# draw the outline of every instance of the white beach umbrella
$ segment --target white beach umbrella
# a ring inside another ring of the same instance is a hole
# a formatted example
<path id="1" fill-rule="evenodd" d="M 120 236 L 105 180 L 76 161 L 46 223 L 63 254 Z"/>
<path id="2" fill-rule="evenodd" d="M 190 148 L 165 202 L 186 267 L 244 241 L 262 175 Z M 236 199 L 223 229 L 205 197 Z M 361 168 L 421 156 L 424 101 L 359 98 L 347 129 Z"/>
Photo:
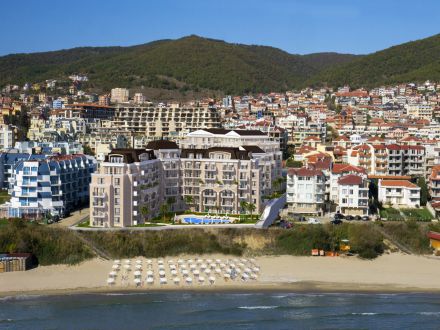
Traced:
<path id="1" fill-rule="evenodd" d="M 141 276 L 142 275 L 141 271 L 137 270 L 134 272 L 134 276 Z"/>
<path id="2" fill-rule="evenodd" d="M 210 269 L 206 269 L 204 272 L 206 273 L 204 274 L 210 274 L 211 272 L 211 270 Z"/>
<path id="3" fill-rule="evenodd" d="M 117 272 L 113 271 L 112 270 L 109 274 L 110 277 L 113 277 L 117 276 Z"/>
<path id="4" fill-rule="evenodd" d="M 243 273 L 242 272 L 240 268 L 236 268 L 235 271 L 237 274 Z"/>
<path id="5" fill-rule="evenodd" d="M 165 277 L 161 277 L 160 280 L 160 284 L 167 284 L 167 278 Z"/>
<path id="6" fill-rule="evenodd" d="M 223 276 L 225 279 L 229 279 L 231 277 L 229 273 L 224 273 Z"/>
<path id="7" fill-rule="evenodd" d="M 207 265 L 205 264 L 201 264 L 200 267 L 202 270 L 206 269 L 207 267 Z"/>
<path id="8" fill-rule="evenodd" d="M 252 271 L 250 268 L 246 268 L 245 267 L 244 272 L 249 273 L 253 272 Z"/>
<path id="9" fill-rule="evenodd" d="M 115 279 L 113 278 L 108 278 L 107 281 L 108 285 L 109 283 L 110 285 L 115 283 Z"/>
<path id="10" fill-rule="evenodd" d="M 178 264 L 180 265 L 184 264 L 184 260 L 180 259 L 178 259 Z"/>
<path id="11" fill-rule="evenodd" d="M 257 273 L 261 270 L 260 269 L 259 267 L 254 267 L 252 270 Z"/>
<path id="12" fill-rule="evenodd" d="M 210 264 L 211 262 L 212 264 L 212 259 L 207 259 L 206 262 Z"/>
<path id="13" fill-rule="evenodd" d="M 190 264 L 189 268 L 192 270 L 196 269 L 198 267 L 194 264 Z"/>
<path id="14" fill-rule="evenodd" d="M 125 259 L 124 262 L 126 264 L 130 264 L 131 262 L 129 259 Z"/>
<path id="15" fill-rule="evenodd" d="M 212 285 L 215 281 L 216 280 L 215 277 L 211 276 L 210 275 L 209 280 Z"/>
<path id="16" fill-rule="evenodd" d="M 257 274 L 253 273 L 249 275 L 251 276 L 250 277 L 255 280 L 256 279 L 258 278 Z"/>
<path id="17" fill-rule="evenodd" d="M 256 262 L 256 259 L 252 258 L 248 260 L 251 262 L 254 263 Z"/>
<path id="18" fill-rule="evenodd" d="M 155 273 L 151 270 L 149 270 L 146 272 L 147 276 L 153 276 L 154 274 Z"/>
<path id="19" fill-rule="evenodd" d="M 134 281 L 135 284 L 140 284 L 141 283 L 141 279 L 137 278 L 135 278 Z"/>
<path id="20" fill-rule="evenodd" d="M 140 260 L 136 260 L 136 264 L 142 264 L 142 261 Z"/>
<path id="21" fill-rule="evenodd" d="M 171 274 L 175 276 L 176 275 L 179 273 L 175 270 L 171 270 Z"/>
<path id="22" fill-rule="evenodd" d="M 132 267 L 128 264 L 124 265 L 124 267 L 127 271 L 131 269 L 129 268 Z"/>
<path id="23" fill-rule="evenodd" d="M 148 264 L 152 264 L 153 262 L 151 259 L 147 259 L 146 262 Z"/>
<path id="24" fill-rule="evenodd" d="M 219 268 L 215 268 L 215 273 L 220 274 L 221 273 L 221 269 Z"/>
<path id="25" fill-rule="evenodd" d="M 166 275 L 165 271 L 161 270 L 160 272 L 159 270 L 159 275 L 160 277 L 164 277 Z"/>
<path id="26" fill-rule="evenodd" d="M 173 281 L 175 284 L 179 284 L 180 282 L 180 278 L 176 277 L 173 279 Z"/>
<path id="27" fill-rule="evenodd" d="M 147 283 L 149 284 L 153 284 L 154 283 L 154 279 L 152 277 L 148 277 L 150 278 L 147 278 Z"/>
<path id="28" fill-rule="evenodd" d="M 119 265 L 116 265 L 116 264 L 112 266 L 112 269 L 117 270 L 119 269 Z"/>
<path id="29" fill-rule="evenodd" d="M 221 259 L 216 259 L 216 263 L 219 264 L 221 263 Z"/>
<path id="30" fill-rule="evenodd" d="M 189 274 L 188 270 L 184 269 L 183 271 L 182 269 L 182 273 L 185 277 L 186 276 Z"/>
<path id="31" fill-rule="evenodd" d="M 226 267 L 227 266 L 223 263 L 220 263 L 220 268 L 222 269 Z"/>
<path id="32" fill-rule="evenodd" d="M 179 267 L 182 269 L 186 269 L 188 267 L 184 264 L 183 264 Z"/>
<path id="33" fill-rule="evenodd" d="M 237 266 L 233 263 L 231 263 L 228 265 L 232 268 L 235 268 Z"/>
<path id="34" fill-rule="evenodd" d="M 239 267 L 244 268 L 245 266 L 245 264 L 244 264 L 240 262 L 239 264 L 238 262 L 238 265 Z"/>
<path id="35" fill-rule="evenodd" d="M 229 274 L 231 274 L 232 270 L 231 268 L 227 268 L 226 270 L 225 268 L 225 272 Z"/>
<path id="36" fill-rule="evenodd" d="M 199 275 L 200 274 L 199 270 L 195 269 L 193 272 L 194 275 Z"/>
<path id="37" fill-rule="evenodd" d="M 210 265 L 209 265 L 211 269 L 215 269 L 216 265 L 215 263 L 210 263 Z"/>
<path id="38" fill-rule="evenodd" d="M 249 279 L 249 276 L 245 273 L 242 274 L 242 279 L 245 280 L 245 281 Z"/>
<path id="39" fill-rule="evenodd" d="M 203 283 L 205 280 L 206 279 L 202 276 L 201 275 L 198 279 L 199 282 Z"/>
<path id="40" fill-rule="evenodd" d="M 234 260 L 233 258 L 233 261 L 234 263 L 238 263 L 239 261 L 239 260 L 235 258 Z"/>
<path id="41" fill-rule="evenodd" d="M 192 279 L 191 277 L 187 277 L 186 280 L 187 283 L 190 284 L 191 284 L 193 280 Z"/>
<path id="42" fill-rule="evenodd" d="M 188 263 L 190 264 L 194 262 L 193 259 L 188 259 L 187 262 Z"/>
<path id="43" fill-rule="evenodd" d="M 164 265 L 159 265 L 158 268 L 160 270 L 164 270 L 165 269 Z"/>
<path id="44" fill-rule="evenodd" d="M 174 262 L 175 261 L 171 259 L 166 262 L 169 264 L 173 264 Z"/>
<path id="45" fill-rule="evenodd" d="M 249 261 L 247 259 L 243 258 L 241 260 L 242 263 L 246 263 Z"/>
<path id="46" fill-rule="evenodd" d="M 119 260 L 114 260 L 114 264 L 119 264 L 122 262 Z"/>
<path id="47" fill-rule="evenodd" d="M 142 265 L 138 264 L 135 266 L 136 269 L 141 270 L 142 269 Z"/>
<path id="48" fill-rule="evenodd" d="M 177 267 L 173 264 L 172 264 L 168 267 L 172 270 L 175 270 L 176 268 Z"/>

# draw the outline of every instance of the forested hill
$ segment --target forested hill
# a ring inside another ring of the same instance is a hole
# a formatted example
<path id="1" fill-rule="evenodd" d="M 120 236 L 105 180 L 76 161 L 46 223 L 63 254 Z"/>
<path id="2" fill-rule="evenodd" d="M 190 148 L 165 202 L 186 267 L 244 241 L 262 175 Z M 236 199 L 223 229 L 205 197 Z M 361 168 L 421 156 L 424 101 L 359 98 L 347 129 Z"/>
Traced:
<path id="1" fill-rule="evenodd" d="M 355 87 L 371 87 L 385 84 L 407 82 L 411 81 L 418 82 L 429 80 L 440 81 L 440 34 L 431 37 L 394 46 L 384 50 L 355 59 L 353 61 L 328 68 L 310 78 L 304 85 L 321 85 L 340 86 L 346 84 Z"/>
<path id="2" fill-rule="evenodd" d="M 26 54 L 16 54 L 0 57 L 0 87 L 9 84 L 22 84 L 26 82 L 37 82 L 53 78 L 64 78 L 73 73 L 81 73 L 88 74 L 92 85 L 108 89 L 116 86 L 127 87 L 136 87 L 141 86 L 174 89 L 193 90 L 203 88 L 233 93 L 280 91 L 301 86 L 304 81 L 324 69 L 340 63 L 345 63 L 354 59 L 354 55 L 331 53 L 322 53 L 307 55 L 293 55 L 273 47 L 233 44 L 222 41 L 193 36 L 189 36 L 175 40 L 163 40 L 141 45 L 126 47 L 85 47 L 49 52 Z"/>

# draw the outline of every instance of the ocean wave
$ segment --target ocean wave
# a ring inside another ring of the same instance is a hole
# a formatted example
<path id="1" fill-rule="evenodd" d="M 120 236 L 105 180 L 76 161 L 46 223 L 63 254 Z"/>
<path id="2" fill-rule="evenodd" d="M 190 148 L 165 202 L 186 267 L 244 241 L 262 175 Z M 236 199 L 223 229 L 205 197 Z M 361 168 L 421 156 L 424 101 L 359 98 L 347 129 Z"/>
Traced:
<path id="1" fill-rule="evenodd" d="M 280 306 L 240 306 L 237 308 L 242 309 L 252 310 L 261 309 L 275 309 L 279 307 Z"/>
<path id="2" fill-rule="evenodd" d="M 440 312 L 420 312 L 416 314 L 422 315 L 429 316 L 440 316 Z"/>
<path id="3" fill-rule="evenodd" d="M 10 296 L 0 297 L 0 301 L 18 300 L 27 300 L 41 298 L 46 296 L 42 295 L 27 295 L 23 294 L 25 295 L 20 295 Z"/>
<path id="4" fill-rule="evenodd" d="M 0 319 L 0 324 L 3 323 L 10 323 L 14 322 L 14 320 L 12 319 L 7 318 L 9 319 Z"/>
<path id="5" fill-rule="evenodd" d="M 357 315 L 366 316 L 370 316 L 379 315 L 379 313 L 371 312 L 360 312 L 358 313 L 354 312 L 350 314 L 353 315 Z"/>

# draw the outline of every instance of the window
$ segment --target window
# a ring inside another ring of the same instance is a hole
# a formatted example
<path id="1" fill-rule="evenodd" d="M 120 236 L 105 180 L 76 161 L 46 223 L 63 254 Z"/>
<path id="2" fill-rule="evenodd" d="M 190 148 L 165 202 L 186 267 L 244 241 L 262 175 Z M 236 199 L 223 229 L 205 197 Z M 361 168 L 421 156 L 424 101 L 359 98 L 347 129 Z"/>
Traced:
<path id="1" fill-rule="evenodd" d="M 115 188 L 114 192 L 116 196 L 117 195 L 120 195 L 120 188 Z"/>
<path id="2" fill-rule="evenodd" d="M 114 211 L 115 215 L 120 215 L 120 208 L 115 208 Z"/>
<path id="3" fill-rule="evenodd" d="M 120 178 L 115 178 L 114 181 L 115 186 L 119 186 L 120 184 Z"/>
<path id="4" fill-rule="evenodd" d="M 102 178 L 98 178 L 98 184 L 104 184 L 104 179 Z"/>
<path id="5" fill-rule="evenodd" d="M 120 205 L 120 198 L 115 198 L 115 203 L 113 204 L 117 205 Z"/>

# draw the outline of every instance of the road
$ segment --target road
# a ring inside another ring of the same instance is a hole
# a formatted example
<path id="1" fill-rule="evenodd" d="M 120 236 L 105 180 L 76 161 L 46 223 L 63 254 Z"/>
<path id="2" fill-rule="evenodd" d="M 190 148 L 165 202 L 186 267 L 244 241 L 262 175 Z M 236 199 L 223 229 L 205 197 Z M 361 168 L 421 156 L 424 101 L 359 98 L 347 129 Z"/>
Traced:
<path id="1" fill-rule="evenodd" d="M 63 219 L 58 222 L 53 224 L 53 226 L 58 227 L 72 227 L 85 220 L 89 217 L 89 208 L 84 208 L 84 209 L 77 211 L 73 212 L 70 216 Z"/>

